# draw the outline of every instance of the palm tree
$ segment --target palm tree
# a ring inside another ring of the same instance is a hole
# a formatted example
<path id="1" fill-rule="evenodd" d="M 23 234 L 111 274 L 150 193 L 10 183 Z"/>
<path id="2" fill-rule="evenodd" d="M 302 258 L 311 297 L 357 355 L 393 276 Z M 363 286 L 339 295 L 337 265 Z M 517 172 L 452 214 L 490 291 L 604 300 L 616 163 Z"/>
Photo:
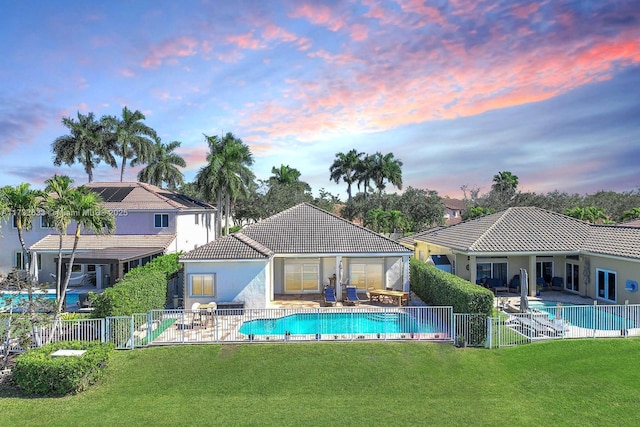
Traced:
<path id="1" fill-rule="evenodd" d="M 156 137 L 154 146 L 152 148 L 151 155 L 147 166 L 138 173 L 138 181 L 148 183 L 162 188 L 163 181 L 167 183 L 168 188 L 174 190 L 184 184 L 184 175 L 177 167 L 186 167 L 186 163 L 183 158 L 173 152 L 176 148 L 180 147 L 181 142 L 177 141 L 170 142 L 169 144 L 163 144 L 158 136 Z M 132 167 L 143 162 L 137 158 L 131 162 Z"/>
<path id="2" fill-rule="evenodd" d="M 345 154 L 343 153 L 337 153 L 333 163 L 330 167 L 330 179 L 337 183 L 341 180 L 347 184 L 348 204 L 352 203 L 351 185 L 357 180 L 358 169 L 364 155 L 364 153 L 360 153 L 355 148 Z"/>
<path id="3" fill-rule="evenodd" d="M 0 191 L 0 203 L 6 207 L 5 215 L 12 213 L 19 240 L 23 253 L 23 263 L 25 271 L 29 271 L 31 258 L 31 254 L 26 245 L 24 238 L 24 232 L 31 230 L 33 223 L 33 218 L 38 215 L 42 205 L 42 199 L 45 194 L 41 191 L 31 189 L 29 183 L 22 183 L 15 187 L 9 186 L 3 187 Z"/>
<path id="4" fill-rule="evenodd" d="M 62 311 L 66 293 L 71 277 L 72 269 L 79 241 L 83 230 L 89 230 L 96 234 L 111 233 L 115 230 L 115 216 L 109 211 L 102 208 L 102 200 L 98 194 L 85 187 L 81 186 L 69 192 L 66 201 L 65 206 L 68 210 L 70 220 L 75 222 L 74 241 L 65 278 L 62 285 L 56 313 L 58 316 Z"/>
<path id="5" fill-rule="evenodd" d="M 370 184 L 373 179 L 374 172 L 375 168 L 374 156 L 366 155 L 357 167 L 357 171 L 356 176 L 358 189 L 360 189 L 360 185 L 362 184 L 365 197 L 368 193 L 368 189 L 370 188 Z"/>
<path id="6" fill-rule="evenodd" d="M 73 180 L 67 176 L 63 175 L 61 176 L 55 175 L 45 181 L 46 186 L 45 191 L 47 193 L 46 204 L 46 209 L 53 221 L 56 229 L 59 235 L 58 262 L 56 267 L 56 308 L 58 305 L 58 301 L 65 298 L 61 295 L 62 273 L 62 257 L 63 235 L 66 235 L 68 227 L 71 222 L 70 200 L 72 196 L 72 191 L 74 191 L 71 186 Z"/>
<path id="7" fill-rule="evenodd" d="M 112 141 L 115 145 L 115 151 L 122 159 L 120 177 L 120 182 L 123 181 L 125 166 L 128 159 L 135 159 L 139 163 L 145 163 L 150 160 L 153 149 L 153 143 L 151 139 L 157 136 L 155 131 L 150 127 L 141 122 L 146 119 L 144 114 L 138 110 L 132 112 L 125 106 L 122 111 L 122 116 L 120 119 L 113 116 L 109 116 L 104 119 L 108 122 Z"/>
<path id="8" fill-rule="evenodd" d="M 498 172 L 498 174 L 494 175 L 493 180 L 492 189 L 495 193 L 501 203 L 508 203 L 516 194 L 517 187 L 519 182 L 517 176 L 508 171 Z"/>
<path id="9" fill-rule="evenodd" d="M 73 165 L 76 161 L 84 166 L 84 169 L 88 176 L 88 181 L 93 182 L 93 169 L 103 160 L 112 167 L 116 167 L 117 165 L 112 153 L 112 147 L 109 140 L 107 130 L 107 122 L 103 119 L 97 121 L 92 112 L 85 116 L 79 112 L 77 114 L 77 120 L 67 117 L 62 119 L 62 124 L 69 129 L 70 135 L 58 137 L 52 144 L 52 150 L 54 154 L 54 166 L 61 166 L 63 163 L 69 166 Z"/>
<path id="10" fill-rule="evenodd" d="M 248 146 L 243 143 L 241 139 L 237 138 L 231 133 L 227 133 L 223 138 L 205 135 L 210 151 L 207 157 L 208 164 L 200 170 L 196 176 L 196 187 L 210 200 L 216 199 L 216 205 L 218 210 L 216 232 L 219 237 L 222 233 L 221 216 L 223 199 L 225 203 L 225 232 L 228 233 L 231 204 L 236 198 L 247 194 L 249 186 L 255 177 L 249 168 L 253 163 L 253 157 Z"/>
<path id="11" fill-rule="evenodd" d="M 272 171 L 273 176 L 269 178 L 269 182 L 272 183 L 285 184 L 285 185 L 299 182 L 299 179 L 301 175 L 300 171 L 287 165 L 282 164 L 279 168 L 272 167 Z"/>
<path id="12" fill-rule="evenodd" d="M 22 261 L 24 270 L 27 272 L 27 308 L 29 319 L 33 319 L 35 314 L 33 290 L 35 283 L 35 277 L 30 274 L 31 257 L 31 253 L 26 246 L 24 238 L 24 231 L 28 231 L 32 228 L 33 222 L 33 218 L 38 215 L 42 204 L 43 192 L 31 189 L 29 183 L 21 183 L 15 187 L 9 186 L 3 187 L 0 191 L 0 205 L 5 208 L 2 212 L 3 216 L 9 216 L 15 223 L 20 244 L 22 248 Z M 36 337 L 36 326 L 35 322 L 31 322 L 33 336 Z"/>
<path id="13" fill-rule="evenodd" d="M 372 178 L 380 195 L 386 187 L 385 181 L 402 190 L 402 174 L 401 167 L 403 163 L 399 159 L 395 159 L 393 153 L 390 153 L 383 155 L 379 151 L 372 157 Z"/>

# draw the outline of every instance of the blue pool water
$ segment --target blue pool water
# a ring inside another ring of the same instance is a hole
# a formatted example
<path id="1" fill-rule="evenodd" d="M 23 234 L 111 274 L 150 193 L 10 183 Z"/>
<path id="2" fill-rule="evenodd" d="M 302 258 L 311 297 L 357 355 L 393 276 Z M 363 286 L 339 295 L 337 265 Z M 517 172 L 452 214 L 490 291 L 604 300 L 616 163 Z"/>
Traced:
<path id="1" fill-rule="evenodd" d="M 562 304 L 560 311 L 556 302 L 546 302 L 531 302 L 529 305 L 530 309 L 536 309 L 548 314 L 550 319 L 553 320 L 560 317 L 574 326 L 591 329 L 606 330 L 615 330 L 628 329 L 638 327 L 633 320 L 624 318 L 621 310 L 619 306 L 598 305 L 594 307 L 593 305 L 582 305 Z"/>
<path id="2" fill-rule="evenodd" d="M 288 332 L 292 334 L 336 334 L 381 333 L 427 333 L 436 332 L 434 327 L 430 325 L 421 325 L 412 317 L 404 313 L 358 313 L 313 313 L 297 314 L 271 319 L 260 319 L 244 322 L 238 332 L 248 335 L 252 334 L 259 335 L 282 335 Z"/>
<path id="3" fill-rule="evenodd" d="M 25 292 L 2 292 L 0 298 L 0 309 L 5 307 L 6 298 L 14 297 L 14 305 L 21 300 L 26 300 L 29 295 Z M 67 293 L 66 298 L 66 302 L 67 306 L 74 306 L 78 304 L 79 298 L 79 293 Z M 34 292 L 34 295 L 46 295 L 47 299 L 53 302 L 55 299 L 55 293 L 51 292 L 44 293 L 42 292 Z"/>

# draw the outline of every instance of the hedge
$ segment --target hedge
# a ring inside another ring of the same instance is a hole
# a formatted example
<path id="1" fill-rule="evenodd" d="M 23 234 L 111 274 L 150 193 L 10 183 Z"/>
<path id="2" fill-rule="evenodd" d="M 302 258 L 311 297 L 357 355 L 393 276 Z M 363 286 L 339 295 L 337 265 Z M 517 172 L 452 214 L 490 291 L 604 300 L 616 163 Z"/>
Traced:
<path id="1" fill-rule="evenodd" d="M 105 369 L 114 351 L 114 346 L 110 343 L 75 341 L 61 341 L 30 350 L 18 357 L 12 370 L 12 378 L 20 390 L 27 394 L 36 395 L 62 395 L 81 392 L 102 378 Z M 87 350 L 82 356 L 51 357 L 52 353 L 60 349 L 75 350 Z"/>
<path id="2" fill-rule="evenodd" d="M 167 281 L 179 271 L 181 266 L 178 260 L 179 254 L 171 254 L 158 257 L 143 266 L 135 268 L 129 272 L 111 288 L 107 288 L 103 293 L 91 296 L 94 309 L 91 317 L 102 318 L 110 316 L 129 316 L 135 313 L 146 313 L 152 310 L 165 308 L 167 298 Z"/>
<path id="3" fill-rule="evenodd" d="M 412 257 L 410 264 L 411 290 L 427 304 L 437 306 L 452 306 L 455 313 L 467 313 L 491 315 L 494 301 L 494 296 L 491 291 L 454 275 L 443 271 L 434 266 L 425 263 Z"/>

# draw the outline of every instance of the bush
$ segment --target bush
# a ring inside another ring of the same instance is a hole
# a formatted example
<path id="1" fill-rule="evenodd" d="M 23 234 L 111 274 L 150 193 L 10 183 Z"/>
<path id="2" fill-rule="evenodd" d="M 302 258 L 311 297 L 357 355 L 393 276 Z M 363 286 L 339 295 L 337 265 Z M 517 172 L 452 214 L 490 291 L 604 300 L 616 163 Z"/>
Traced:
<path id="1" fill-rule="evenodd" d="M 12 371 L 12 377 L 18 387 L 26 394 L 43 395 L 62 395 L 81 392 L 102 378 L 105 369 L 114 350 L 113 344 L 108 343 L 73 341 L 60 341 L 31 350 L 21 355 L 17 358 Z M 51 354 L 60 349 L 81 350 L 87 350 L 82 356 L 51 357 Z"/>
<path id="2" fill-rule="evenodd" d="M 449 273 L 443 271 L 433 266 L 412 258 L 410 264 L 411 287 L 413 292 L 427 304 L 438 306 L 452 306 L 455 313 L 468 313 L 492 315 L 494 296 L 490 290 L 473 284 L 468 281 Z"/>
<path id="3" fill-rule="evenodd" d="M 178 260 L 180 254 L 170 254 L 158 257 L 143 266 L 135 268 L 126 274 L 123 279 L 117 282 L 114 287 L 108 288 L 102 293 L 91 297 L 91 302 L 94 308 L 91 316 L 98 319 L 110 316 L 127 316 L 137 313 L 146 313 L 152 310 L 165 308 L 167 298 L 167 281 L 181 269 L 181 265 Z"/>

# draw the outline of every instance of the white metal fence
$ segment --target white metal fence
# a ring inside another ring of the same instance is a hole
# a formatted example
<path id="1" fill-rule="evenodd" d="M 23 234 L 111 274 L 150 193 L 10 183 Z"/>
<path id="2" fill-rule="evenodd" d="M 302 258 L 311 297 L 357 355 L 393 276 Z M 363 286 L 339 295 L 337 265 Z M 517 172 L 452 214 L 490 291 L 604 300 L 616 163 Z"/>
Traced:
<path id="1" fill-rule="evenodd" d="M 157 310 L 147 313 L 101 319 L 78 319 L 62 321 L 58 327 L 42 327 L 38 331 L 39 342 L 66 340 L 81 340 L 111 342 L 120 350 L 153 345 L 193 343 L 241 343 L 317 341 L 392 340 L 406 340 L 462 342 L 466 345 L 491 348 L 510 346 L 541 340 L 556 339 L 640 336 L 640 305 L 595 305 L 542 307 L 527 313 L 501 313 L 496 318 L 478 314 L 454 314 L 451 307 L 340 307 L 305 309 L 273 309 Z M 19 345 L 4 343 L 10 351 L 21 351 Z"/>

